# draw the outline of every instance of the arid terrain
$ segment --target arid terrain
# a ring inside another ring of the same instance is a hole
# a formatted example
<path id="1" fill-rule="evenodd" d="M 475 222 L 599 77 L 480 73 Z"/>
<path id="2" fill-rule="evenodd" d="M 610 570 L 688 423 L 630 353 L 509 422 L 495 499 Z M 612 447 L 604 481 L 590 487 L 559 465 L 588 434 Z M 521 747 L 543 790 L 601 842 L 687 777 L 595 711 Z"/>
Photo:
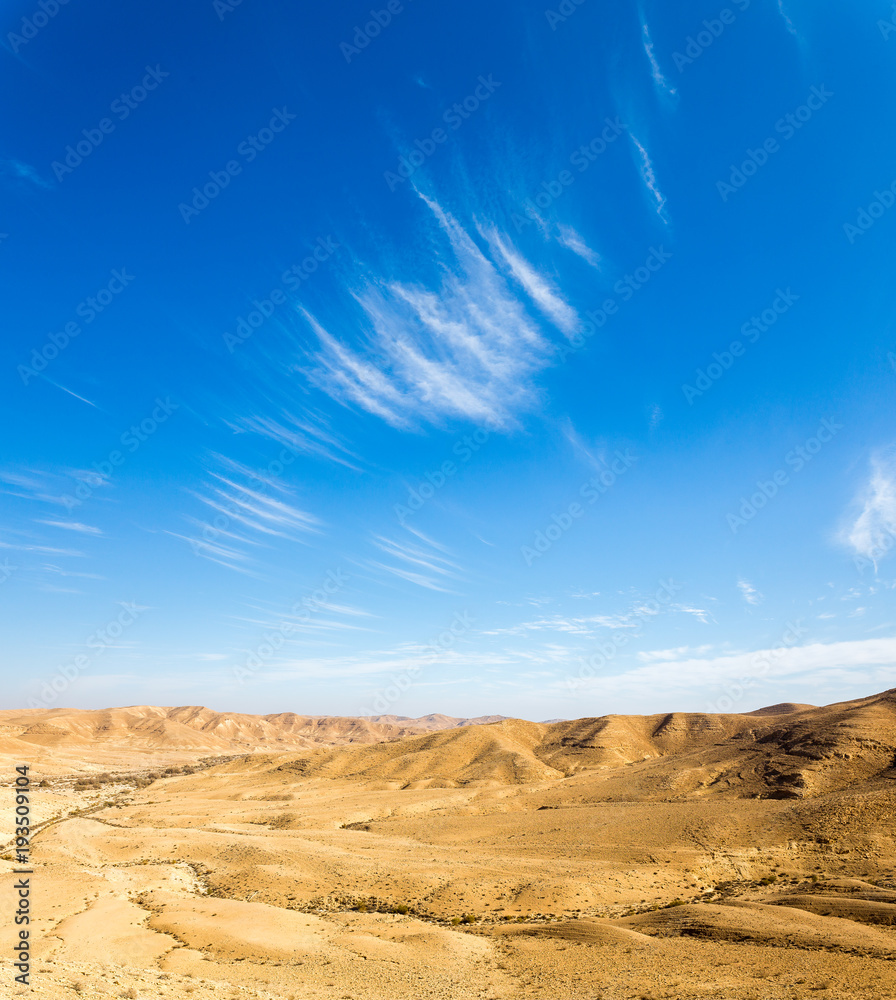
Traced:
<path id="1" fill-rule="evenodd" d="M 49 997 L 292 998 L 299 1000 L 549 999 L 553 1000 L 855 998 L 896 999 L 896 689 L 827 708 L 785 703 L 748 714 L 613 716 L 541 724 L 506 718 L 248 716 L 191 708 L 133 707 L 94 712 L 62 709 L 0 712 L 3 798 L 10 801 L 15 765 L 30 764 L 37 831 L 33 840 L 35 958 L 31 988 L 16 987 L 9 950 L 0 964 L 4 995 Z M 4 914 L 13 912 L 12 807 L 0 810 Z"/>

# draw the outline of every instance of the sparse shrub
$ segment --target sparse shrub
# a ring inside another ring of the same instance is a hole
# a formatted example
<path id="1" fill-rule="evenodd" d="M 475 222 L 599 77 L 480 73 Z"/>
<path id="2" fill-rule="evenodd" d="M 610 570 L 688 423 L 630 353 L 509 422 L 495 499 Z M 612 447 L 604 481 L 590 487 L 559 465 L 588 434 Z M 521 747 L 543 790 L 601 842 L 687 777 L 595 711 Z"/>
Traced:
<path id="1" fill-rule="evenodd" d="M 296 814 L 284 812 L 279 814 L 268 823 L 271 829 L 279 830 L 284 829 L 289 829 L 296 819 Z"/>
<path id="2" fill-rule="evenodd" d="M 470 924 L 474 923 L 478 919 L 476 915 L 472 913 L 465 913 L 462 917 L 462 922 L 465 924 Z"/>
<path id="3" fill-rule="evenodd" d="M 405 915 L 409 912 L 409 907 L 405 904 L 399 904 L 395 906 L 393 912 L 398 914 Z"/>
<path id="4" fill-rule="evenodd" d="M 684 901 L 680 899 L 676 899 L 665 905 L 665 908 L 670 908 L 679 906 L 686 905 Z"/>
<path id="5" fill-rule="evenodd" d="M 120 995 L 127 1000 L 136 1000 L 138 995 L 136 991 L 133 987 L 130 987 Z"/>
<path id="6" fill-rule="evenodd" d="M 777 881 L 777 875 L 771 875 L 763 878 L 759 880 L 761 885 L 769 885 Z"/>
<path id="7" fill-rule="evenodd" d="M 71 987 L 73 991 L 79 994 L 83 992 L 87 988 L 83 981 L 77 980 L 71 983 Z"/>
<path id="8" fill-rule="evenodd" d="M 451 918 L 450 922 L 452 926 L 456 926 L 460 924 L 461 922 L 461 918 L 456 916 Z"/>
<path id="9" fill-rule="evenodd" d="M 367 903 L 362 901 L 358 903 L 355 907 L 356 911 L 361 912 L 367 912 L 368 908 Z"/>

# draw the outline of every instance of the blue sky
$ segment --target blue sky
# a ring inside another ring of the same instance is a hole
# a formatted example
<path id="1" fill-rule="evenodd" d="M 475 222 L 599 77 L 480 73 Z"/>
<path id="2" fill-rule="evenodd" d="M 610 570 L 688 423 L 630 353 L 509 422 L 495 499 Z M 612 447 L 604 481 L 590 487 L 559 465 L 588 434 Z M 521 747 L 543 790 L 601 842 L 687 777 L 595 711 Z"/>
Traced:
<path id="1" fill-rule="evenodd" d="M 866 2 L 824 10 L 803 0 L 742 0 L 669 9 L 657 3 L 421 4 L 162 3 L 120 9 L 51 1 L 3 5 L 3 117 L 0 162 L 3 291 L 0 605 L 4 622 L 3 683 L 6 707 L 207 704 L 220 710 L 349 714 L 498 713 L 535 719 L 663 710 L 747 710 L 786 699 L 824 704 L 894 686 L 896 469 L 893 237 L 896 228 L 895 33 L 892 5 Z"/>

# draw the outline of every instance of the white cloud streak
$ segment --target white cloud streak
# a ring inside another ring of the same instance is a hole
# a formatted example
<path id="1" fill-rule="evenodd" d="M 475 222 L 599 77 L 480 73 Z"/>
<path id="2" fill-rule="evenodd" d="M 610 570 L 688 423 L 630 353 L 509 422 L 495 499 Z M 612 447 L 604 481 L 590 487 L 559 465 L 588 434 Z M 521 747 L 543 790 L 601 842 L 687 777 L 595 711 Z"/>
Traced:
<path id="1" fill-rule="evenodd" d="M 784 4 L 784 0 L 778 0 L 777 4 L 779 13 L 782 18 L 789 33 L 796 37 L 799 37 L 796 28 L 785 9 Z"/>
<path id="2" fill-rule="evenodd" d="M 407 565 L 388 564 L 378 561 L 370 561 L 368 565 L 428 589 L 443 592 L 452 592 L 447 585 L 447 579 L 460 579 L 460 567 L 441 553 L 447 550 L 441 545 L 431 541 L 419 532 L 414 533 L 428 545 L 428 548 L 375 535 L 373 541 L 374 546 L 391 558 Z"/>
<path id="3" fill-rule="evenodd" d="M 896 540 L 896 456 L 891 448 L 888 454 L 879 453 L 871 457 L 871 474 L 856 501 L 857 514 L 851 524 L 842 531 L 842 538 L 853 550 L 856 555 L 873 563 L 876 569 L 879 561 L 893 547 Z"/>
<path id="4" fill-rule="evenodd" d="M 85 534 L 96 535 L 103 535 L 101 528 L 77 522 L 50 520 L 46 520 L 38 520 L 35 522 L 49 526 L 73 531 Z"/>
<path id="5" fill-rule="evenodd" d="M 664 222 L 668 222 L 664 212 L 666 199 L 659 188 L 653 165 L 645 147 L 633 133 L 629 131 L 630 137 L 640 156 L 640 171 L 642 180 L 656 203 L 656 210 Z"/>
<path id="6" fill-rule="evenodd" d="M 269 439 L 284 446 L 293 454 L 303 453 L 333 461 L 358 471 L 360 467 L 351 460 L 357 458 L 329 429 L 309 417 L 299 418 L 283 409 L 277 417 L 263 416 L 254 416 L 225 421 L 230 428 L 239 432 L 247 431 Z"/>
<path id="7" fill-rule="evenodd" d="M 560 224 L 557 228 L 558 232 L 557 241 L 563 246 L 580 257 L 597 270 L 601 270 L 601 256 L 590 247 L 576 230 L 569 226 Z"/>
<path id="8" fill-rule="evenodd" d="M 641 19 L 642 40 L 645 53 L 650 64 L 652 77 L 657 88 L 662 92 L 670 96 L 675 96 L 678 92 L 669 82 L 661 70 L 654 51 L 654 45 L 651 39 L 648 25 L 642 14 Z"/>
<path id="9" fill-rule="evenodd" d="M 786 680 L 791 691 L 801 687 L 817 691 L 822 681 L 854 686 L 864 681 L 893 686 L 892 666 L 896 659 L 896 637 L 828 643 L 817 642 L 799 646 L 773 648 L 708 657 L 689 656 L 656 662 L 610 676 L 602 676 L 580 682 L 582 688 L 625 699 L 640 700 L 649 692 L 651 700 L 671 705 L 677 698 L 690 697 L 702 690 L 710 697 L 720 692 L 727 682 L 736 682 L 743 686 L 746 679 L 753 680 L 751 701 L 758 696 L 760 682 L 771 684 Z M 867 676 L 860 677 L 858 671 L 864 668 Z M 745 704 L 740 710 L 747 711 L 752 707 Z"/>
<path id="10" fill-rule="evenodd" d="M 516 414 L 534 406 L 538 398 L 533 376 L 547 365 L 555 348 L 530 314 L 533 308 L 543 313 L 558 330 L 570 334 L 579 320 L 552 283 L 519 254 L 506 238 L 492 231 L 485 236 L 493 259 L 489 258 L 454 218 L 431 199 L 419 195 L 437 225 L 437 239 L 445 248 L 436 254 L 440 276 L 428 284 L 369 279 L 348 290 L 360 310 L 364 335 L 354 348 L 343 343 L 317 317 L 302 311 L 320 345 L 305 373 L 311 382 L 342 404 L 356 406 L 401 429 L 414 428 L 422 421 L 440 423 L 449 418 L 469 419 L 484 426 L 503 428 L 516 424 Z"/>

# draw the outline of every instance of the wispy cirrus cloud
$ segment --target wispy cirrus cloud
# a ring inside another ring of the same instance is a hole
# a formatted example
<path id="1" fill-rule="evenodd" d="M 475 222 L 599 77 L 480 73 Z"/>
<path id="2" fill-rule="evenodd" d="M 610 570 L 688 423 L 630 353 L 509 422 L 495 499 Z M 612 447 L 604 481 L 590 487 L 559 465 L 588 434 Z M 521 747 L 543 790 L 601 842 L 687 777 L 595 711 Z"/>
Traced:
<path id="1" fill-rule="evenodd" d="M 580 320 L 575 311 L 565 302 L 551 282 L 537 271 L 511 246 L 493 229 L 478 229 L 497 256 L 503 261 L 510 273 L 542 311 L 560 330 L 569 335 L 580 326 Z"/>
<path id="2" fill-rule="evenodd" d="M 744 579 L 739 579 L 737 585 L 746 604 L 755 605 L 762 601 L 763 595 L 759 593 L 754 586 Z"/>
<path id="3" fill-rule="evenodd" d="M 571 447 L 574 455 L 584 464 L 589 467 L 600 471 L 606 468 L 606 462 L 607 448 L 605 443 L 597 442 L 590 445 L 577 430 L 570 418 L 566 416 L 561 424 L 561 432 Z"/>
<path id="4" fill-rule="evenodd" d="M 0 176 L 16 181 L 29 183 L 43 189 L 51 189 L 54 185 L 42 177 L 34 167 L 22 161 L 15 159 L 0 160 Z"/>
<path id="5" fill-rule="evenodd" d="M 448 581 L 461 579 L 461 568 L 446 554 L 448 550 L 441 544 L 433 541 L 418 531 L 412 531 L 420 541 L 412 542 L 374 535 L 371 544 L 391 559 L 388 563 L 377 560 L 368 560 L 367 565 L 377 570 L 383 571 L 427 589 L 444 592 L 453 592 Z"/>
<path id="6" fill-rule="evenodd" d="M 670 605 L 671 609 L 691 616 L 695 618 L 703 624 L 708 624 L 716 621 L 713 615 L 709 610 L 682 604 Z"/>
<path id="7" fill-rule="evenodd" d="M 248 552 L 260 548 L 270 548 L 278 541 L 306 542 L 308 534 L 319 534 L 323 528 L 323 521 L 296 505 L 294 494 L 286 482 L 271 474 L 256 471 L 238 462 L 219 456 L 214 456 L 224 471 L 212 471 L 203 489 L 189 491 L 194 498 L 214 513 L 209 520 L 193 517 L 187 517 L 197 533 L 191 538 L 172 531 L 166 532 L 189 543 L 195 554 L 233 570 L 257 577 L 258 569 L 256 561 Z"/>
<path id="8" fill-rule="evenodd" d="M 708 623 L 712 616 L 708 611 L 679 603 L 671 603 L 662 609 L 655 604 L 640 603 L 622 612 L 587 615 L 571 615 L 557 614 L 545 616 L 509 626 L 483 631 L 482 635 L 495 636 L 504 635 L 525 636 L 540 632 L 555 632 L 587 638 L 598 638 L 609 630 L 636 630 L 642 628 L 647 620 L 660 614 L 671 613 L 681 613 L 693 616 L 704 623 Z"/>
<path id="9" fill-rule="evenodd" d="M 66 549 L 29 543 L 25 542 L 21 543 L 10 543 L 0 541 L 0 548 L 46 555 L 55 555 L 75 557 L 84 557 L 85 553 L 78 550 Z"/>
<path id="10" fill-rule="evenodd" d="M 797 30 L 785 8 L 784 4 L 784 0 L 777 0 L 777 5 L 779 13 L 789 33 L 799 38 Z"/>
<path id="11" fill-rule="evenodd" d="M 643 13 L 640 11 L 640 19 L 643 47 L 651 69 L 651 74 L 655 85 L 662 94 L 670 96 L 677 96 L 677 89 L 671 85 L 661 70 L 654 49 L 654 44 L 651 38 L 649 27 Z"/>
<path id="12" fill-rule="evenodd" d="M 426 283 L 365 277 L 347 290 L 359 311 L 363 335 L 352 347 L 336 337 L 318 316 L 302 312 L 318 340 L 319 350 L 313 351 L 305 373 L 310 382 L 344 405 L 354 405 L 398 428 L 413 428 L 424 422 L 440 423 L 449 418 L 465 418 L 496 429 L 513 425 L 519 413 L 532 407 L 539 397 L 532 377 L 549 363 L 556 346 L 531 313 L 538 310 L 561 332 L 570 334 L 577 322 L 576 314 L 549 280 L 525 259 L 506 237 L 490 229 L 484 237 L 490 257 L 451 214 L 422 193 L 419 197 L 435 224 L 437 278 Z"/>
<path id="13" fill-rule="evenodd" d="M 57 528 L 74 531 L 79 533 L 93 535 L 102 535 L 103 533 L 99 527 L 85 524 L 80 522 L 45 519 L 39 519 L 35 523 Z"/>
<path id="14" fill-rule="evenodd" d="M 673 661 L 695 656 L 701 656 L 711 651 L 714 647 L 708 643 L 695 647 L 683 646 L 665 649 L 642 651 L 637 654 L 639 660 L 646 663 L 661 661 Z"/>
<path id="15" fill-rule="evenodd" d="M 287 484 L 270 474 L 260 473 L 232 460 L 225 460 L 226 473 L 212 472 L 211 477 L 218 485 L 211 484 L 209 493 L 199 498 L 212 509 L 229 516 L 238 524 L 256 533 L 284 538 L 295 538 L 307 532 L 319 532 L 322 522 L 315 516 L 297 507 L 291 502 L 292 492 Z M 239 478 L 250 480 L 250 486 Z"/>
<path id="16" fill-rule="evenodd" d="M 869 478 L 861 489 L 853 505 L 853 513 L 847 525 L 841 532 L 841 539 L 852 549 L 856 556 L 870 561 L 877 568 L 878 563 L 896 542 L 896 451 L 892 447 L 871 457 Z"/>
<path id="17" fill-rule="evenodd" d="M 225 544 L 220 540 L 221 532 L 217 531 L 211 538 L 205 537 L 204 532 L 209 526 L 195 519 L 189 520 L 197 529 L 198 533 L 191 537 L 171 530 L 166 533 L 188 544 L 196 555 L 229 569 L 259 579 L 261 575 L 247 553 L 237 546 Z"/>
<path id="18" fill-rule="evenodd" d="M 597 270 L 601 270 L 601 256 L 589 246 L 578 232 L 570 226 L 558 224 L 557 228 L 558 234 L 556 238 L 557 242 L 580 257 Z"/>
<path id="19" fill-rule="evenodd" d="M 304 453 L 336 462 L 356 470 L 360 469 L 359 460 L 324 422 L 323 418 L 306 413 L 300 418 L 282 408 L 275 416 L 252 416 L 225 420 L 226 425 L 238 432 L 250 432 L 269 439 L 284 446 L 293 454 Z"/>
<path id="20" fill-rule="evenodd" d="M 312 615 L 298 605 L 288 610 L 278 609 L 268 604 L 247 604 L 248 614 L 230 616 L 240 629 L 250 628 L 255 631 L 260 630 L 282 632 L 288 641 L 295 642 L 315 633 L 322 633 L 346 631 L 357 632 L 373 631 L 368 625 L 359 623 L 357 619 L 367 619 L 377 617 L 362 609 L 333 602 L 316 601 L 311 605 Z"/>
<path id="21" fill-rule="evenodd" d="M 94 493 L 98 488 L 111 486 L 110 477 L 93 469 L 68 468 L 53 470 L 24 468 L 0 470 L 0 493 L 19 498 L 57 506 L 70 507 L 72 496 L 80 485 L 84 484 L 89 487 L 93 498 Z"/>
<path id="22" fill-rule="evenodd" d="M 629 135 L 639 155 L 639 168 L 642 179 L 656 206 L 656 211 L 665 223 L 669 223 L 665 211 L 666 199 L 659 188 L 653 164 L 645 147 L 630 129 Z"/>
<path id="23" fill-rule="evenodd" d="M 99 574 L 87 572 L 74 571 L 52 564 L 43 564 L 40 568 L 42 572 L 65 577 L 69 577 L 102 580 L 107 578 Z"/>

